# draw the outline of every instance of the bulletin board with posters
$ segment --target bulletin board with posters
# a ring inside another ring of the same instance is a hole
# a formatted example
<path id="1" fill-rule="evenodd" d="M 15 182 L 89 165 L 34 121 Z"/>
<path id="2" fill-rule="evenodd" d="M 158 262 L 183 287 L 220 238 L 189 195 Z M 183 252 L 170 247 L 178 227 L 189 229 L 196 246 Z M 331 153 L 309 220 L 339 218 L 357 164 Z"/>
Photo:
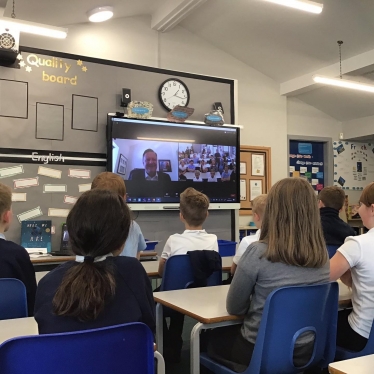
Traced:
<path id="1" fill-rule="evenodd" d="M 271 186 L 271 147 L 240 146 L 240 164 L 238 169 L 237 167 L 237 172 L 239 172 L 240 182 L 240 206 L 239 215 L 252 215 L 252 200 L 259 195 L 268 193 Z"/>
<path id="2" fill-rule="evenodd" d="M 362 190 L 370 182 L 374 180 L 374 143 L 367 143 L 343 141 L 333 141 L 334 165 L 334 185 L 339 186 L 346 190 Z"/>
<path id="3" fill-rule="evenodd" d="M 320 142 L 309 142 L 293 140 L 290 140 L 289 147 L 290 154 L 289 155 L 289 177 L 298 177 L 305 178 L 312 186 L 316 193 L 324 188 L 325 180 L 324 150 L 324 143 Z"/>

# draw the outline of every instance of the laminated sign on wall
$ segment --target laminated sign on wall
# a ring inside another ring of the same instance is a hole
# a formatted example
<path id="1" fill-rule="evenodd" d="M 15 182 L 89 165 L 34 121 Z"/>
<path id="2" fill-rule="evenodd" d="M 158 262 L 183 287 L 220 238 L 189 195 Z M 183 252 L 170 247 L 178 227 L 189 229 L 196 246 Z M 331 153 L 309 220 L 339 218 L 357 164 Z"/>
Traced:
<path id="1" fill-rule="evenodd" d="M 333 141 L 334 161 L 334 185 L 340 186 L 344 189 L 361 190 L 374 179 L 374 143 L 365 143 L 342 141 Z"/>

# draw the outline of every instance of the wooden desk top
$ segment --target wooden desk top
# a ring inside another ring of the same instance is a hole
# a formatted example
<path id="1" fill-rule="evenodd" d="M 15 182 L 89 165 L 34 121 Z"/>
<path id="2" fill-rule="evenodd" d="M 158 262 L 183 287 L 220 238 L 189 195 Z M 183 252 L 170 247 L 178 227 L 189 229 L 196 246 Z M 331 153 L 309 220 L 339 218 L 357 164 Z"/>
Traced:
<path id="1" fill-rule="evenodd" d="M 72 261 L 75 259 L 75 256 L 46 256 L 48 257 L 43 257 L 31 258 L 31 262 L 34 264 L 63 263 L 63 262 Z M 140 258 L 149 257 L 153 257 L 157 256 L 157 252 L 153 251 L 144 251 L 140 252 Z"/>
<path id="2" fill-rule="evenodd" d="M 0 344 L 9 339 L 20 336 L 37 335 L 38 333 L 38 327 L 36 321 L 32 316 L 27 318 L 23 318 L 6 320 L 0 320 Z"/>
<path id="3" fill-rule="evenodd" d="M 244 318 L 241 316 L 237 316 L 229 315 L 226 309 L 226 298 L 229 287 L 229 285 L 224 285 L 222 286 L 218 286 L 178 290 L 172 291 L 156 292 L 153 294 L 155 301 L 160 303 L 195 319 L 202 323 L 207 324 L 225 321 L 240 320 Z"/>
<path id="4" fill-rule="evenodd" d="M 329 366 L 329 373 L 332 374 L 372 374 L 374 365 L 374 355 L 370 355 L 357 358 L 331 363 Z"/>
<path id="5" fill-rule="evenodd" d="M 142 261 L 141 263 L 146 271 L 148 276 L 151 277 L 158 277 L 158 273 L 159 261 Z M 222 260 L 222 266 L 224 271 L 229 271 L 231 267 L 233 257 L 229 256 L 231 257 L 223 257 Z M 48 272 L 48 271 L 45 271 L 41 272 L 36 272 L 36 276 L 37 284 Z"/>
<path id="6" fill-rule="evenodd" d="M 230 285 L 222 285 L 224 286 L 219 286 L 200 288 L 188 289 L 171 291 L 157 292 L 153 294 L 155 301 L 161 304 L 169 307 L 193 318 L 205 324 L 242 319 L 242 317 L 238 316 L 229 315 L 226 310 L 226 298 Z M 348 300 L 350 303 L 350 297 L 347 293 L 348 288 L 338 281 L 339 287 L 339 306 L 347 305 L 346 304 Z"/>

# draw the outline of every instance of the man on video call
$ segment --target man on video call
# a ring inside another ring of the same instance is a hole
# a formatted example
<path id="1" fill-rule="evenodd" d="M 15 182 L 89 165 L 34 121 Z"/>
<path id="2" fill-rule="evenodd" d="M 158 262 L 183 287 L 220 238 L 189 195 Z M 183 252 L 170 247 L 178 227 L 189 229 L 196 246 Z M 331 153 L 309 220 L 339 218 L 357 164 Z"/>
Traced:
<path id="1" fill-rule="evenodd" d="M 146 149 L 143 154 L 143 161 L 144 169 L 136 169 L 132 170 L 129 176 L 129 180 L 140 181 L 148 180 L 149 181 L 153 181 L 170 182 L 171 180 L 170 176 L 166 173 L 160 172 L 162 171 L 157 171 L 157 154 L 151 149 Z"/>

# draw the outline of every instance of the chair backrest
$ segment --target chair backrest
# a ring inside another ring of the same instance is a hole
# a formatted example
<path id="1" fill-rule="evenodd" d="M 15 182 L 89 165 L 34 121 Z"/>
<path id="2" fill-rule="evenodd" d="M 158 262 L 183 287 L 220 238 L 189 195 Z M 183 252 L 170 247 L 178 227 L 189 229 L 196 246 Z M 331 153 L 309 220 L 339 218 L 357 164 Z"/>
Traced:
<path id="1" fill-rule="evenodd" d="M 16 338 L 7 341 L 0 346 L 0 373 L 5 374 L 31 373 L 46 374 L 80 374 L 84 373 L 97 374 L 130 374 L 134 373 L 141 374 L 154 374 L 154 358 L 153 335 L 148 326 L 141 323 L 131 323 L 92 330 L 55 334 L 39 335 Z"/>
<path id="2" fill-rule="evenodd" d="M 23 318 L 28 316 L 27 306 L 27 302 L 26 289 L 24 284 L 20 280 L 11 278 L 2 278 L 0 281 L 0 320 L 19 318 Z"/>
<path id="3" fill-rule="evenodd" d="M 187 288 L 193 283 L 194 279 L 192 267 L 190 262 L 189 255 L 179 255 L 171 256 L 166 262 L 160 291 L 164 291 L 175 290 Z M 214 286 L 222 284 L 222 271 L 216 271 L 208 278 L 207 282 L 207 286 Z"/>
<path id="4" fill-rule="evenodd" d="M 334 358 L 336 346 L 336 335 L 339 291 L 338 284 L 335 282 L 317 285 L 286 287 L 277 289 L 270 294 L 266 301 L 250 365 L 244 373 L 299 373 L 303 368 L 313 366 L 326 367 Z M 293 354 L 294 342 L 299 335 L 306 330 L 315 332 L 314 350 L 310 361 L 302 367 L 295 367 L 293 363 Z"/>
<path id="5" fill-rule="evenodd" d="M 340 246 L 338 245 L 326 245 L 330 260 L 333 256 L 334 256 L 337 250 Z"/>

